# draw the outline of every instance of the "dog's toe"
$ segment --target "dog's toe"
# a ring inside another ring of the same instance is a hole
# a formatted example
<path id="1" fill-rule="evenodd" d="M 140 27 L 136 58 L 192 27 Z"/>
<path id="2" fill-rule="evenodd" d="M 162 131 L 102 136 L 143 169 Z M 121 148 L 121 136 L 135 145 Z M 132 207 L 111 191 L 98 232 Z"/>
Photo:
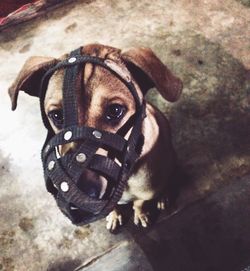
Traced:
<path id="1" fill-rule="evenodd" d="M 147 227 L 149 224 L 149 214 L 145 213 L 139 213 L 135 212 L 134 217 L 134 224 L 138 226 L 141 225 L 143 227 Z"/>
<path id="2" fill-rule="evenodd" d="M 122 225 L 122 216 L 117 210 L 113 210 L 113 211 L 109 213 L 110 214 L 106 217 L 107 225 L 106 223 L 106 228 L 111 231 L 115 231 L 117 228 L 117 227 Z"/>
<path id="3" fill-rule="evenodd" d="M 164 197 L 160 198 L 159 199 L 157 202 L 157 209 L 160 210 L 165 210 L 167 206 L 168 202 L 168 199 Z"/>

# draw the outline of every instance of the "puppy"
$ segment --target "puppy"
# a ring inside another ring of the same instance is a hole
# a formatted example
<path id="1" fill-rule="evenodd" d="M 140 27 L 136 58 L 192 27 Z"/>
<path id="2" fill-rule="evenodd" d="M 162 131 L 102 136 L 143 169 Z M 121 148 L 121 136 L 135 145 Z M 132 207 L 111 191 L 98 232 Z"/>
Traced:
<path id="1" fill-rule="evenodd" d="M 147 102 L 146 107 L 146 116 L 143 122 L 142 129 L 144 140 L 141 154 L 135 165 L 133 172 L 129 179 L 126 187 L 118 204 L 126 204 L 133 201 L 134 217 L 134 224 L 147 227 L 149 223 L 149 213 L 145 210 L 144 205 L 146 201 L 156 200 L 158 209 L 164 209 L 168 193 L 167 189 L 175 168 L 176 162 L 175 153 L 171 141 L 171 135 L 168 121 L 158 109 Z M 84 90 L 78 95 L 80 100 L 78 111 L 79 119 L 79 124 L 115 133 L 121 128 L 135 112 L 135 102 L 127 88 L 116 76 L 106 69 L 97 65 L 87 63 L 82 72 Z M 115 63 L 119 69 L 129 71 L 135 85 L 138 95 L 141 100 L 150 88 L 155 87 L 166 100 L 172 102 L 178 100 L 182 90 L 182 81 L 173 75 L 170 71 L 149 48 L 135 48 L 124 52 L 115 48 L 98 44 L 91 44 L 83 47 L 81 53 L 102 58 Z M 9 91 L 12 102 L 12 111 L 16 108 L 19 89 L 31 95 L 38 96 L 40 81 L 48 68 L 69 56 L 65 55 L 58 59 L 50 57 L 32 57 L 27 60 Z M 45 113 L 53 130 L 56 134 L 62 129 L 63 119 L 62 87 L 65 70 L 58 70 L 52 76 L 48 85 L 44 102 Z M 122 215 L 117 206 L 107 217 L 107 229 L 114 230 L 122 223 Z M 88 184 L 86 191 L 91 197 L 96 185 L 98 176 L 89 172 L 81 181 Z M 60 146 L 58 153 L 62 156 L 79 146 L 77 141 Z M 101 193 L 94 191 L 94 195 Z"/>

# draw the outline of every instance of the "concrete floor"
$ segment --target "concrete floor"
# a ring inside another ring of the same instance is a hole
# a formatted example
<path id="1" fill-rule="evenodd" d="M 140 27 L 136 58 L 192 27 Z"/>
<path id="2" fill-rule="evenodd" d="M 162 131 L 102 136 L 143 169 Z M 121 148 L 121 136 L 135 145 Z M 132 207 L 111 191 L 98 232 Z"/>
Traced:
<path id="1" fill-rule="evenodd" d="M 0 270 L 36 271 L 43 270 L 158 270 L 210 270 L 243 270 L 250 265 L 249 211 L 250 207 L 250 177 L 243 177 L 250 173 L 250 108 L 250 3 L 246 0 L 207 1 L 171 0 L 140 1 L 104 0 L 88 1 L 78 0 L 36 19 L 0 33 L 0 125 L 0 182 Z M 178 155 L 181 171 L 178 177 L 181 187 L 174 206 L 163 214 L 151 228 L 143 231 L 136 228 L 130 222 L 116 236 L 106 232 L 104 219 L 84 227 L 75 227 L 60 213 L 53 199 L 45 190 L 40 159 L 40 149 L 46 135 L 40 117 L 38 101 L 24 94 L 20 94 L 17 111 L 11 112 L 7 90 L 26 59 L 31 55 L 59 56 L 82 45 L 97 42 L 123 48 L 138 46 L 150 46 L 157 54 L 185 83 L 182 98 L 176 104 L 166 104 L 153 89 L 147 98 L 157 105 L 170 120 L 175 148 Z"/>

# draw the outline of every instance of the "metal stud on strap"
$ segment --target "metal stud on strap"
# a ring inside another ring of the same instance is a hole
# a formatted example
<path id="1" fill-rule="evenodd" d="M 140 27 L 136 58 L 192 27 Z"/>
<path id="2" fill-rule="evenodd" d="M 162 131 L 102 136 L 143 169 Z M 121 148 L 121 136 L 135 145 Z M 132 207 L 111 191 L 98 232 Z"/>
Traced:
<path id="1" fill-rule="evenodd" d="M 92 133 L 95 138 L 100 139 L 102 137 L 102 133 L 100 131 L 94 130 L 96 131 L 92 131 L 94 132 Z"/>
<path id="2" fill-rule="evenodd" d="M 76 160 L 76 161 L 80 163 L 84 163 L 85 162 L 87 158 L 85 154 L 83 153 L 79 153 L 78 155 L 77 153 Z"/>
<path id="3" fill-rule="evenodd" d="M 70 63 L 74 63 L 76 61 L 76 57 L 72 57 L 68 59 L 69 64 Z"/>
<path id="4" fill-rule="evenodd" d="M 48 170 L 51 171 L 54 167 L 55 165 L 55 161 L 51 160 L 48 164 Z"/>
<path id="5" fill-rule="evenodd" d="M 47 145 L 44 150 L 45 154 L 46 153 L 49 151 L 50 147 L 50 145 Z"/>
<path id="6" fill-rule="evenodd" d="M 60 189 L 64 192 L 68 192 L 69 191 L 69 187 L 68 183 L 64 181 L 64 183 L 63 181 L 60 185 Z"/>
<path id="7" fill-rule="evenodd" d="M 64 139 L 67 140 L 69 140 L 72 136 L 72 132 L 71 131 L 67 131 L 64 135 Z"/>

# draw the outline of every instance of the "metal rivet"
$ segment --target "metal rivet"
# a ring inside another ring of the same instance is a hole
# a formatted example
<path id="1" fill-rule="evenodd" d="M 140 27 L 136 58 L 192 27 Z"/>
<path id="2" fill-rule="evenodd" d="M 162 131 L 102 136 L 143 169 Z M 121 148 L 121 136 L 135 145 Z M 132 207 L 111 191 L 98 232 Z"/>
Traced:
<path id="1" fill-rule="evenodd" d="M 64 139 L 67 140 L 69 140 L 72 136 L 72 132 L 71 131 L 67 131 L 64 135 Z"/>
<path id="2" fill-rule="evenodd" d="M 102 137 L 102 133 L 100 131 L 94 130 L 96 131 L 92 131 L 94 132 L 92 133 L 94 137 L 97 137 L 95 138 L 100 139 Z"/>
<path id="3" fill-rule="evenodd" d="M 63 192 L 67 192 L 69 190 L 69 186 L 67 182 L 63 181 L 65 182 L 63 182 L 60 184 L 60 188 Z"/>
<path id="4" fill-rule="evenodd" d="M 55 164 L 55 161 L 51 160 L 48 164 L 48 170 L 50 170 L 50 171 L 54 168 Z"/>
<path id="5" fill-rule="evenodd" d="M 72 206 L 70 206 L 70 209 L 73 210 L 78 210 L 79 208 Z"/>
<path id="6" fill-rule="evenodd" d="M 84 163 L 85 162 L 87 157 L 86 156 L 84 153 L 79 153 L 76 157 L 76 161 L 80 163 Z"/>
<path id="7" fill-rule="evenodd" d="M 69 64 L 70 63 L 74 63 L 76 61 L 76 57 L 72 57 L 68 59 Z"/>
<path id="8" fill-rule="evenodd" d="M 46 153 L 49 151 L 50 147 L 50 145 L 47 145 L 44 150 L 45 154 Z"/>

